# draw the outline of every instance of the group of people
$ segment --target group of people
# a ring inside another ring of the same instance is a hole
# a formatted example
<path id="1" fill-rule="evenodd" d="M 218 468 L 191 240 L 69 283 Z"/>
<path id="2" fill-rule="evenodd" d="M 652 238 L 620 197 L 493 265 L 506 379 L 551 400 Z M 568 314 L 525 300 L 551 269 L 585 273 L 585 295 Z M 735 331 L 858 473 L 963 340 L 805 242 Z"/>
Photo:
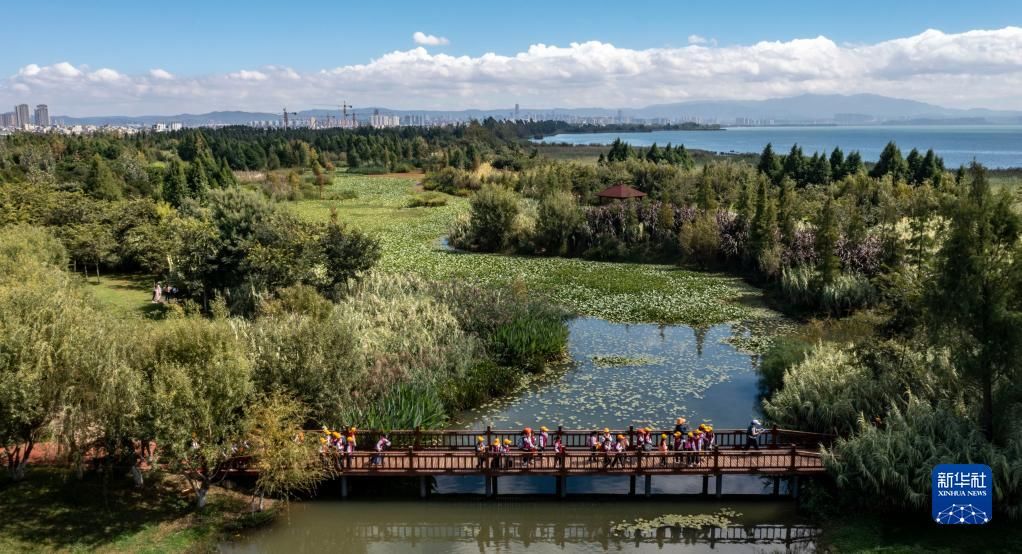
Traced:
<path id="1" fill-rule="evenodd" d="M 686 419 L 680 416 L 676 420 L 673 432 L 662 432 L 656 437 L 652 428 L 645 427 L 634 430 L 634 445 L 631 437 L 624 434 L 615 435 L 607 428 L 592 431 L 586 444 L 590 452 L 589 463 L 598 463 L 601 459 L 604 467 L 623 467 L 629 459 L 625 453 L 630 451 L 659 452 L 659 465 L 666 466 L 670 457 L 667 453 L 672 451 L 674 463 L 689 466 L 699 465 L 701 460 L 700 452 L 713 451 L 717 446 L 717 438 L 712 425 L 703 422 L 691 430 Z M 559 433 L 552 440 L 548 428 L 543 425 L 537 434 L 529 427 L 524 428 L 516 448 L 511 439 L 494 439 L 489 445 L 483 435 L 476 436 L 477 467 L 508 468 L 514 464 L 513 448 L 519 450 L 522 467 L 527 468 L 531 466 L 536 456 L 542 456 L 549 449 L 553 451 L 555 467 L 564 467 L 565 446 Z M 758 438 L 764 431 L 760 422 L 754 419 L 747 428 L 745 448 L 759 448 Z"/>
<path id="2" fill-rule="evenodd" d="M 563 442 L 560 436 L 556 436 L 551 444 L 549 430 L 546 426 L 541 426 L 538 433 L 534 433 L 533 429 L 526 427 L 522 432 L 519 447 L 522 452 L 521 459 L 522 467 L 530 467 L 536 455 L 543 456 L 549 447 L 554 455 L 555 467 L 563 467 L 565 450 Z M 475 448 L 477 459 L 477 468 L 484 468 L 488 462 L 491 468 L 509 468 L 513 466 L 513 459 L 511 455 L 512 443 L 511 439 L 493 439 L 492 444 L 487 445 L 485 437 L 481 435 L 476 437 L 477 443 Z"/>
<path id="3" fill-rule="evenodd" d="M 602 463 L 605 468 L 622 467 L 632 459 L 625 452 L 659 452 L 654 457 L 663 468 L 673 458 L 674 463 L 695 466 L 700 464 L 702 457 L 699 453 L 713 451 L 717 446 L 717 437 L 711 424 L 703 423 L 690 429 L 686 418 L 678 417 L 673 432 L 661 432 L 657 437 L 651 427 L 637 428 L 632 435 L 614 434 L 607 428 L 592 431 L 586 443 L 589 453 L 588 463 Z M 510 438 L 494 438 L 489 444 L 483 435 L 476 436 L 475 452 L 477 459 L 477 468 L 512 468 L 517 457 L 523 468 L 531 467 L 536 458 L 552 453 L 555 468 L 564 468 L 566 451 L 560 432 L 552 437 L 548 428 L 542 425 L 536 433 L 530 426 L 523 429 L 516 445 Z M 331 460 L 336 470 L 350 469 L 357 446 L 357 428 L 353 426 L 340 431 L 332 430 L 324 426 L 320 452 L 324 459 Z M 377 467 L 383 464 L 383 452 L 392 446 L 388 434 L 382 433 L 373 448 L 374 453 L 369 460 L 369 467 Z M 759 420 L 753 419 L 746 430 L 745 448 L 759 448 L 759 437 L 764 431 Z"/>
<path id="4" fill-rule="evenodd" d="M 357 428 L 353 426 L 347 428 L 343 432 L 332 430 L 325 426 L 321 429 L 324 436 L 320 437 L 320 454 L 324 459 L 331 460 L 335 470 L 351 469 L 354 456 L 357 446 Z M 380 466 L 383 462 L 383 452 L 391 447 L 391 442 L 384 432 L 377 441 L 374 447 L 374 454 L 369 461 L 370 466 Z"/>
<path id="5" fill-rule="evenodd" d="M 153 288 L 152 303 L 163 303 L 171 300 L 178 295 L 178 289 L 168 284 L 164 285 L 159 282 L 156 282 Z"/>

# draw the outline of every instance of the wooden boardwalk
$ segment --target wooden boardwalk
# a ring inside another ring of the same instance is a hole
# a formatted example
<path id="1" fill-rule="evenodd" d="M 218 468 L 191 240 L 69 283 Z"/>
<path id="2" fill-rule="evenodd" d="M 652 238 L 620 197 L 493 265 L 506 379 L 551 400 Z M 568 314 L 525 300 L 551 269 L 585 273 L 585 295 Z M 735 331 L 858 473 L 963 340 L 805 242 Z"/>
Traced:
<path id="1" fill-rule="evenodd" d="M 322 456 L 322 462 L 341 483 L 343 496 L 347 495 L 348 478 L 420 478 L 420 494 L 428 496 L 426 478 L 444 476 L 484 476 L 487 496 L 497 494 L 497 478 L 503 476 L 546 476 L 555 478 L 557 495 L 566 496 L 566 478 L 580 476 L 630 476 L 630 493 L 634 495 L 638 476 L 645 478 L 645 495 L 650 495 L 652 476 L 703 476 L 702 492 L 707 495 L 709 477 L 715 477 L 715 493 L 720 497 L 722 490 L 721 479 L 726 475 L 755 475 L 774 478 L 774 494 L 778 491 L 781 477 L 790 479 L 792 495 L 797 495 L 799 477 L 823 474 L 825 470 L 819 447 L 833 441 L 833 436 L 775 429 L 765 432 L 758 440 L 759 449 L 746 448 L 745 430 L 721 430 L 716 433 L 717 446 L 705 451 L 647 451 L 633 448 L 619 453 L 591 452 L 586 446 L 591 430 L 558 430 L 549 432 L 551 444 L 559 436 L 565 446 L 565 452 L 557 456 L 549 446 L 545 451 L 526 452 L 517 447 L 521 432 L 487 429 L 483 431 L 435 431 L 409 430 L 386 433 L 393 446 L 382 453 L 371 450 L 382 433 L 374 431 L 361 431 L 356 433 L 358 447 L 354 453 L 342 454 L 328 449 Z M 508 440 L 513 443 L 507 454 L 475 453 L 478 436 L 488 444 Z M 635 438 L 634 428 L 612 432 L 615 436 L 619 434 Z M 230 471 L 236 473 L 251 473 L 242 462 Z M 674 431 L 656 431 L 651 434 L 656 437 Z"/>
<path id="2" fill-rule="evenodd" d="M 522 475 L 578 476 L 583 475 L 717 475 L 721 474 L 782 475 L 815 474 L 824 472 L 822 460 L 818 452 L 792 448 L 766 448 L 758 450 L 721 449 L 699 452 L 658 452 L 628 451 L 616 454 L 592 453 L 575 449 L 558 456 L 549 451 L 541 453 L 528 453 L 513 449 L 509 454 L 478 456 L 471 451 L 434 449 L 424 450 L 388 451 L 381 454 L 359 451 L 349 455 L 330 455 L 326 461 L 340 475 L 370 477 L 465 475 L 485 475 L 489 476 Z"/>

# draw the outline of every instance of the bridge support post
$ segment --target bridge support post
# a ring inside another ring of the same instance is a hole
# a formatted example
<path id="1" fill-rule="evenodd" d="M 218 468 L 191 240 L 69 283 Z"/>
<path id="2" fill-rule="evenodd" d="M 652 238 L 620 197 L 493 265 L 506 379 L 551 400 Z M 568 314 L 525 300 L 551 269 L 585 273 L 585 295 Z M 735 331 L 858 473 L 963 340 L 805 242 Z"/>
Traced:
<path id="1" fill-rule="evenodd" d="M 715 494 L 718 499 L 722 497 L 722 474 L 717 474 L 715 477 Z"/>
<path id="2" fill-rule="evenodd" d="M 706 495 L 708 495 L 709 483 L 709 477 L 708 475 L 704 475 L 703 477 L 702 475 L 702 489 L 701 494 L 705 496 Z"/>
<path id="3" fill-rule="evenodd" d="M 791 482 L 789 485 L 790 489 L 790 493 L 793 499 L 797 499 L 799 495 L 800 484 L 800 480 L 798 475 L 796 475 L 791 478 Z"/>
<path id="4" fill-rule="evenodd" d="M 420 498 L 426 499 L 428 495 L 428 488 L 426 478 L 425 476 L 420 476 Z"/>
<path id="5" fill-rule="evenodd" d="M 644 492 L 644 497 L 651 497 L 651 482 L 652 476 L 647 474 L 645 475 Z"/>
<path id="6" fill-rule="evenodd" d="M 635 475 L 631 475 L 630 477 L 629 475 L 629 493 L 627 493 L 631 496 L 635 496 L 636 486 L 636 477 Z"/>
<path id="7" fill-rule="evenodd" d="M 484 476 L 485 486 L 485 495 L 488 499 L 493 496 L 492 485 L 492 477 L 487 475 Z"/>
<path id="8" fill-rule="evenodd" d="M 492 478 L 491 476 L 492 482 L 492 491 L 493 497 L 495 497 L 499 494 L 498 487 L 498 478 L 497 476 L 493 476 Z"/>
<path id="9" fill-rule="evenodd" d="M 774 478 L 773 476 L 773 485 L 772 496 L 778 496 L 780 491 L 780 477 L 775 476 Z"/>
<path id="10" fill-rule="evenodd" d="M 555 483 L 556 495 L 560 498 L 565 498 L 566 492 L 566 476 L 555 476 Z"/>
<path id="11" fill-rule="evenodd" d="M 341 478 L 341 498 L 348 498 L 348 484 L 347 477 L 343 476 Z"/>

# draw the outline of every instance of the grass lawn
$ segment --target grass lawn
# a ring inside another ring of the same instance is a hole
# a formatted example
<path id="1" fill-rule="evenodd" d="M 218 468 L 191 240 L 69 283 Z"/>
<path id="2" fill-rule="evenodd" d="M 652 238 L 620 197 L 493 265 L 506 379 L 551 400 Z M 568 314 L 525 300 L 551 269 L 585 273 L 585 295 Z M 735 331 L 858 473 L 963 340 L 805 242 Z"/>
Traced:
<path id="1" fill-rule="evenodd" d="M 142 489 L 134 489 L 127 477 L 118 475 L 104 488 L 101 475 L 88 473 L 82 481 L 69 477 L 65 471 L 43 467 L 32 467 L 25 481 L 15 483 L 0 479 L 0 552 L 89 552 L 128 553 L 197 552 L 214 551 L 217 542 L 242 530 L 273 518 L 273 510 L 255 514 L 250 513 L 247 497 L 218 488 L 211 490 L 207 507 L 199 513 L 194 510 L 192 495 L 184 493 L 184 482 L 170 477 L 163 479 L 146 476 L 149 480 Z"/>
<path id="2" fill-rule="evenodd" d="M 109 274 L 98 277 L 90 276 L 84 280 L 86 287 L 102 305 L 117 313 L 126 316 L 157 317 L 162 314 L 163 306 L 151 303 L 154 282 L 151 277 L 145 275 L 125 274 Z"/>
<path id="3" fill-rule="evenodd" d="M 451 222 L 469 207 L 467 199 L 449 196 L 447 206 L 408 208 L 409 201 L 418 193 L 413 178 L 366 176 L 338 174 L 330 187 L 331 196 L 340 200 L 303 200 L 288 204 L 298 213 L 312 220 L 326 221 L 332 208 L 337 210 L 339 220 L 377 236 L 384 247 L 379 269 L 394 272 L 414 272 L 433 279 L 464 279 L 484 284 L 516 284 L 546 295 L 578 314 L 616 321 L 701 324 L 768 318 L 775 315 L 760 304 L 761 292 L 736 278 L 718 274 L 687 271 L 668 265 L 599 262 L 576 259 L 451 252 L 440 242 Z"/>

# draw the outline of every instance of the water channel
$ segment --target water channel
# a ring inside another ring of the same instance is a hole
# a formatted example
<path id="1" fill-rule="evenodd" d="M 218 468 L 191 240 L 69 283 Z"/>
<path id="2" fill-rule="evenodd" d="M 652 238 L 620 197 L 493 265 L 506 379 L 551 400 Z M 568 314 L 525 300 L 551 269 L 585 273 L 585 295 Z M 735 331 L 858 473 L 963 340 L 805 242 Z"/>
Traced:
<path id="1" fill-rule="evenodd" d="M 483 478 L 451 477 L 436 479 L 433 497 L 428 500 L 409 499 L 415 495 L 380 490 L 381 482 L 371 480 L 351 486 L 353 498 L 343 501 L 330 498 L 292 504 L 288 514 L 270 526 L 220 546 L 224 552 L 465 552 L 554 551 L 561 552 L 642 551 L 668 548 L 690 552 L 812 551 L 816 531 L 797 513 L 791 500 L 739 500 L 676 495 L 700 491 L 700 477 L 655 477 L 652 500 L 629 498 L 627 477 L 573 477 L 568 480 L 569 501 L 530 495 L 553 492 L 552 477 L 503 477 L 496 501 L 471 495 L 484 491 Z M 580 317 L 570 322 L 570 363 L 535 380 L 518 393 L 462 415 L 454 425 L 463 428 L 517 429 L 522 427 L 611 428 L 646 425 L 668 428 L 679 415 L 696 424 L 707 421 L 718 428 L 744 427 L 758 412 L 755 357 L 734 347 L 729 339 L 744 332 L 727 324 L 697 329 L 681 325 L 623 324 Z M 725 508 L 740 513 L 726 529 L 647 529 L 622 535 L 612 532 L 613 523 L 672 514 L 711 514 Z M 761 478 L 730 476 L 724 479 L 724 493 L 766 493 L 771 485 Z"/>

